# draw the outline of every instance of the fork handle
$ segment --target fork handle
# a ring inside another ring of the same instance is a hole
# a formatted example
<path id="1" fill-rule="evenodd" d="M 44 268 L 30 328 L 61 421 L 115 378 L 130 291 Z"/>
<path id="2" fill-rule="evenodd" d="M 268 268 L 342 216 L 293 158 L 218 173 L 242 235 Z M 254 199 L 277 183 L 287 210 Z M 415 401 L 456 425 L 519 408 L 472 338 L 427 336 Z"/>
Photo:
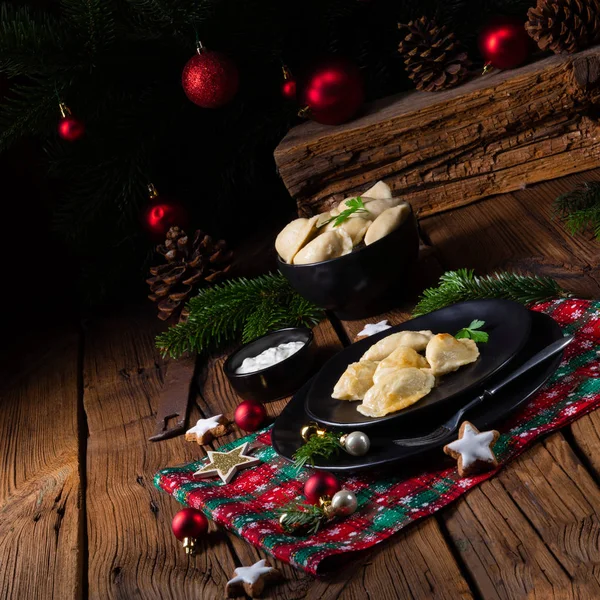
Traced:
<path id="1" fill-rule="evenodd" d="M 449 429 L 449 433 L 457 429 L 458 425 L 464 414 L 485 400 L 485 399 L 491 395 L 485 390 L 481 395 L 476 397 L 464 406 L 453 415 L 442 427 Z"/>

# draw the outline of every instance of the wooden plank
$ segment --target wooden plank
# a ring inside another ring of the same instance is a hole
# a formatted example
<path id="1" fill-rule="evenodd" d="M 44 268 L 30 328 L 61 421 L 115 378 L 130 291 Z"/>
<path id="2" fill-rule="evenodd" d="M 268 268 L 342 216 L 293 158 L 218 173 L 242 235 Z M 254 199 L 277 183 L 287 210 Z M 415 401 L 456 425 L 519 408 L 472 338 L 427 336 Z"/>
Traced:
<path id="1" fill-rule="evenodd" d="M 518 189 L 523 184 L 537 182 L 596 167 L 599 155 L 597 141 L 598 123 L 584 112 L 598 97 L 598 69 L 600 49 L 596 47 L 573 55 L 558 55 L 514 69 L 476 78 L 456 88 L 434 94 L 415 91 L 377 101 L 367 107 L 364 116 L 338 127 L 330 127 L 311 122 L 293 128 L 275 150 L 275 159 L 281 176 L 290 194 L 297 200 L 300 214 L 309 215 L 325 211 L 342 198 L 362 193 L 380 178 L 427 215 L 464 205 L 485 197 Z"/>
<path id="2" fill-rule="evenodd" d="M 461 558 L 469 571 L 479 593 L 486 599 L 525 598 L 548 600 L 552 598 L 574 598 L 574 593 L 570 578 L 508 495 L 499 480 L 495 478 L 484 483 L 446 509 L 442 516 Z"/>
<path id="3" fill-rule="evenodd" d="M 153 487 L 152 476 L 158 469 L 198 459 L 205 451 L 194 444 L 185 442 L 182 437 L 155 443 L 147 442 L 155 427 L 154 414 L 164 375 L 164 364 L 154 346 L 154 336 L 159 326 L 155 315 L 149 314 L 128 315 L 99 320 L 90 324 L 86 342 L 84 373 L 85 390 L 84 401 L 89 428 L 87 493 L 89 554 L 89 597 L 104 600 L 109 598 L 126 599 L 137 597 L 174 599 L 221 598 L 225 584 L 237 564 L 222 531 L 214 531 L 202 545 L 198 556 L 189 560 L 170 531 L 171 518 L 181 506 L 174 500 Z M 199 417 L 195 411 L 191 419 Z"/>
<path id="4" fill-rule="evenodd" d="M 570 240 L 561 231 L 562 225 L 555 221 L 549 221 L 541 216 L 548 207 L 538 209 L 538 205 L 543 206 L 540 200 L 554 195 L 547 188 L 552 184 L 544 183 L 518 199 L 512 194 L 506 194 L 501 197 L 486 200 L 448 213 L 427 218 L 421 221 L 421 227 L 435 247 L 440 261 L 446 269 L 473 268 L 480 273 L 504 269 L 520 270 L 555 277 L 562 286 L 576 294 L 586 297 L 597 294 L 598 284 L 595 275 L 597 265 L 590 265 L 586 260 L 586 254 L 576 251 L 586 246 L 588 257 L 592 256 L 593 248 L 588 246 L 587 242 Z"/>
<path id="5" fill-rule="evenodd" d="M 66 327 L 57 331 L 51 344 L 37 342 L 37 348 L 45 360 L 28 369 L 28 364 L 22 363 L 26 376 L 16 380 L 14 386 L 3 390 L 0 405 L 0 421 L 4 426 L 0 442 L 0 597 L 17 600 L 31 598 L 63 600 L 82 597 L 85 550 L 83 525 L 85 520 L 80 473 L 78 407 L 79 401 L 78 378 L 79 359 L 78 355 L 79 335 L 73 327 Z"/>
<path id="6" fill-rule="evenodd" d="M 507 491 L 578 587 L 595 591 L 588 597 L 600 597 L 600 574 L 595 566 L 600 562 L 600 548 L 597 542 L 600 535 L 600 489 L 575 454 L 561 433 L 555 433 L 542 443 L 537 445 L 513 463 L 500 474 L 500 480 Z"/>

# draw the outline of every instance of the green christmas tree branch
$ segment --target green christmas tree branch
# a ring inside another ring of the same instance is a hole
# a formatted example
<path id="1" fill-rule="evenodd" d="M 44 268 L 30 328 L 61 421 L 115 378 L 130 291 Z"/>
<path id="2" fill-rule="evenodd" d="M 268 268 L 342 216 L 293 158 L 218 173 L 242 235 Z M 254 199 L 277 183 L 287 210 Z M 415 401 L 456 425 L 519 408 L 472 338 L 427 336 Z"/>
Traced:
<path id="1" fill-rule="evenodd" d="M 200 353 L 218 348 L 227 342 L 239 339 L 246 343 L 270 331 L 287 326 L 312 326 L 319 322 L 324 316 L 321 310 L 299 296 L 282 275 L 277 273 L 260 276 L 253 279 L 238 278 L 203 290 L 188 302 L 189 316 L 186 322 L 175 325 L 157 337 L 157 347 L 166 355 L 177 358 L 188 352 L 196 352 Z"/>
<path id="2" fill-rule="evenodd" d="M 460 269 L 456 271 L 448 271 L 441 276 L 437 287 L 428 288 L 423 293 L 413 312 L 413 316 L 419 316 L 462 301 L 492 298 L 509 299 L 526 305 L 560 297 L 569 297 L 568 293 L 559 286 L 556 281 L 549 277 L 532 276 L 508 272 L 501 272 L 483 276 L 476 276 L 473 270 L 465 269 Z"/>
<path id="3" fill-rule="evenodd" d="M 600 239 L 600 181 L 590 181 L 580 185 L 573 190 L 559 196 L 554 202 L 555 213 L 564 223 L 568 231 L 573 235 L 588 232 L 592 232 L 598 242 Z"/>

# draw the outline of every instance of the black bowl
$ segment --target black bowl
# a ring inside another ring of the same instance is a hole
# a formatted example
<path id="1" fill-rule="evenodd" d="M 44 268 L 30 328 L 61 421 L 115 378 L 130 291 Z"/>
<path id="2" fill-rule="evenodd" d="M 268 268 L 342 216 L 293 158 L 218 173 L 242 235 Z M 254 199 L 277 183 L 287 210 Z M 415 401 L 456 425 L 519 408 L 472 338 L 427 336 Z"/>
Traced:
<path id="1" fill-rule="evenodd" d="M 307 328 L 285 328 L 267 334 L 245 345 L 229 356 L 224 364 L 223 369 L 233 388 L 243 398 L 265 402 L 290 395 L 296 391 L 307 381 L 311 374 L 314 356 L 313 332 Z M 279 363 L 252 373 L 239 374 L 235 372 L 246 358 L 256 356 L 271 347 L 277 346 L 283 342 L 302 341 L 306 344 L 295 353 Z"/>
<path id="2" fill-rule="evenodd" d="M 288 264 L 278 257 L 278 268 L 298 293 L 318 306 L 333 311 L 340 319 L 357 319 L 369 317 L 385 311 L 393 301 L 395 305 L 407 286 L 406 278 L 418 257 L 419 239 L 417 223 L 411 208 L 411 214 L 398 229 L 370 245 L 338 258 L 318 263 L 303 265 Z"/>

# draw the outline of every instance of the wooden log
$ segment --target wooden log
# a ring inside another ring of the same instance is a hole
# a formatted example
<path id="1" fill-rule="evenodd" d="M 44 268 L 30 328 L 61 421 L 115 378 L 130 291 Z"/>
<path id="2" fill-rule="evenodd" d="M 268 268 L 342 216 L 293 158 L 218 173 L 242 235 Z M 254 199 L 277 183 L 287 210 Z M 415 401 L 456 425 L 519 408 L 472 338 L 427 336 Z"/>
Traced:
<path id="1" fill-rule="evenodd" d="M 368 107 L 364 116 L 339 127 L 330 127 L 311 122 L 293 128 L 275 150 L 275 159 L 281 176 L 289 192 L 297 201 L 300 215 L 321 213 L 343 198 L 363 192 L 381 178 L 425 216 L 469 203 L 481 198 L 518 189 L 522 186 L 595 167 L 600 157 L 600 126 L 590 110 L 600 97 L 600 46 L 574 55 L 557 55 L 516 69 L 478 77 L 455 89 L 437 93 L 411 92 L 377 101 Z"/>
<path id="2" fill-rule="evenodd" d="M 83 594 L 83 571 L 85 552 L 84 528 L 85 514 L 82 499 L 80 453 L 79 444 L 82 437 L 78 421 L 79 392 L 78 387 L 78 354 L 79 334 L 71 327 L 53 332 L 54 340 L 44 348 L 38 336 L 33 345 L 45 359 L 31 370 L 29 361 L 21 364 L 23 377 L 8 389 L 2 389 L 0 396 L 0 422 L 3 428 L 0 437 L 0 597 L 9 600 L 36 598 L 61 600 L 81 598 Z"/>

